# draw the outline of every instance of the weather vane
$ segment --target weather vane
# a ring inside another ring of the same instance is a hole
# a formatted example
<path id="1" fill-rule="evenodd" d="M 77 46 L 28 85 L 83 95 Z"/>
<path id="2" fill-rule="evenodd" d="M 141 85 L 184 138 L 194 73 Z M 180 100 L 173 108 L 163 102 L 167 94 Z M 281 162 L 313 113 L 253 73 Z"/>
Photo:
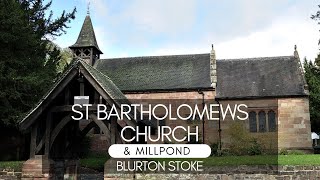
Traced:
<path id="1" fill-rule="evenodd" d="M 90 15 L 90 1 L 88 1 L 87 8 L 87 15 Z"/>

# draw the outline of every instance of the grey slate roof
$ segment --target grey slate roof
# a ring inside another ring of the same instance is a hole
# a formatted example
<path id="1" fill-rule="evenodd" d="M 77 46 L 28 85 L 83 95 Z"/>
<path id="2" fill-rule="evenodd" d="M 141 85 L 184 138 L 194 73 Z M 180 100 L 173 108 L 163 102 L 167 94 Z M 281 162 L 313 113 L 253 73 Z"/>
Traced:
<path id="1" fill-rule="evenodd" d="M 109 77 L 102 73 L 97 70 L 85 62 L 81 60 L 80 61 L 80 62 L 92 76 L 97 82 L 107 93 L 110 97 L 111 98 L 115 100 L 118 105 L 121 105 L 121 103 L 130 104 L 129 100 L 126 97 L 121 91 L 113 82 Z"/>
<path id="2" fill-rule="evenodd" d="M 175 90 L 206 89 L 211 88 L 210 83 L 210 54 L 192 54 L 190 55 L 156 56 L 146 57 L 115 58 L 113 59 L 101 59 L 96 62 L 94 67 L 111 78 L 114 83 L 123 91 L 131 91 L 140 92 L 144 91 Z M 299 68 L 299 61 L 292 56 L 286 56 L 282 57 L 270 57 L 258 58 L 236 59 L 217 59 L 217 81 L 216 97 L 221 99 L 270 97 L 291 96 L 302 96 L 307 95 L 304 89 L 304 85 L 303 77 Z"/>
<path id="3" fill-rule="evenodd" d="M 88 47 L 94 47 L 98 50 L 100 54 L 102 54 L 101 50 L 100 50 L 98 45 L 96 39 L 91 19 L 89 15 L 88 14 L 85 18 L 84 22 L 81 29 L 80 33 L 76 42 L 74 45 L 70 46 L 70 48 Z"/>
<path id="4" fill-rule="evenodd" d="M 299 60 L 292 56 L 283 56 L 281 57 L 267 57 L 257 58 L 235 59 L 217 60 L 217 75 L 218 79 L 217 86 L 217 92 L 216 97 L 228 99 L 235 98 L 273 97 L 286 96 L 303 96 L 308 94 L 304 89 L 304 80 L 299 67 Z"/>
<path id="5" fill-rule="evenodd" d="M 192 54 L 190 55 L 182 55 L 138 57 L 123 58 L 107 59 L 100 59 L 95 63 L 94 67 L 111 78 L 114 83 L 123 91 L 138 91 L 159 90 L 182 89 L 210 88 L 210 77 L 209 54 Z"/>

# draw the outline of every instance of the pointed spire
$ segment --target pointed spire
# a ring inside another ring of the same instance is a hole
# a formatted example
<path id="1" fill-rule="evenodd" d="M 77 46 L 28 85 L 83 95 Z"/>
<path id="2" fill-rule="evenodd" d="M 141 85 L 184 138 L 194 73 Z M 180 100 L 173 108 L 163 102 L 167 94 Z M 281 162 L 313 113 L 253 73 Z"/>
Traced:
<path id="1" fill-rule="evenodd" d="M 91 15 L 87 15 L 85 18 L 84 22 L 81 29 L 80 33 L 76 42 L 74 45 L 70 46 L 71 49 L 74 48 L 92 47 L 93 47 L 101 54 L 102 54 L 101 50 L 99 48 L 98 43 L 97 43 L 95 34 L 90 16 Z"/>

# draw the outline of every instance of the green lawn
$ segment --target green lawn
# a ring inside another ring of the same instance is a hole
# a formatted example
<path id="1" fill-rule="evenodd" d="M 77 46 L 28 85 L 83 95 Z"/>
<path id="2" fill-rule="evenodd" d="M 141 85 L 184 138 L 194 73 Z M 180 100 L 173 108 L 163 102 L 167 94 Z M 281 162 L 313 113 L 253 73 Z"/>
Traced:
<path id="1" fill-rule="evenodd" d="M 258 165 L 273 164 L 277 164 L 277 162 L 278 160 L 276 155 L 272 156 L 273 155 L 266 155 L 262 156 L 229 156 L 215 157 L 211 157 L 204 159 L 204 166 L 227 166 L 246 165 Z"/>
<path id="2" fill-rule="evenodd" d="M 309 154 L 307 155 L 280 155 L 278 158 L 278 164 L 281 165 L 320 165 L 320 154 Z"/>

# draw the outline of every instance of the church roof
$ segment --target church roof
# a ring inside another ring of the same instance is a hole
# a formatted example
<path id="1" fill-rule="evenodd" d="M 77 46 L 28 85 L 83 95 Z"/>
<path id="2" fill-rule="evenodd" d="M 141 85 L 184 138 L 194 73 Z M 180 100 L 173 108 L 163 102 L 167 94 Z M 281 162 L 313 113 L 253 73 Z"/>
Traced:
<path id="1" fill-rule="evenodd" d="M 217 60 L 217 85 L 216 98 L 224 99 L 241 98 L 271 97 L 300 96 L 308 95 L 304 88 L 306 84 L 305 84 L 299 60 L 293 56 L 282 56 L 278 57 L 265 57 L 255 58 L 233 59 L 225 59 Z"/>
<path id="2" fill-rule="evenodd" d="M 102 54 L 101 50 L 99 48 L 98 44 L 96 40 L 95 34 L 90 16 L 88 14 L 85 18 L 84 22 L 81 29 L 80 33 L 76 42 L 74 45 L 70 46 L 70 48 L 90 47 L 92 47 L 96 48 L 99 52 L 101 54 Z"/>
<path id="3" fill-rule="evenodd" d="M 95 64 L 94 67 L 111 78 L 114 83 L 123 91 L 128 92 L 161 91 L 208 89 L 212 89 L 210 79 L 210 53 L 206 54 L 177 55 L 169 56 L 160 56 L 138 57 L 103 59 L 98 60 Z M 236 59 L 217 59 L 217 78 L 216 97 L 222 99 L 271 97 L 290 96 L 304 96 L 308 94 L 304 89 L 305 85 L 299 62 L 294 56 L 282 56 L 278 57 L 269 57 Z"/>
<path id="4" fill-rule="evenodd" d="M 193 89 L 210 88 L 210 78 L 209 54 L 192 54 L 190 55 L 183 55 L 161 56 L 137 57 L 106 59 L 100 59 L 95 63 L 94 67 L 111 78 L 116 85 L 123 91 L 143 91 L 156 90 L 163 91 L 178 89 Z"/>

